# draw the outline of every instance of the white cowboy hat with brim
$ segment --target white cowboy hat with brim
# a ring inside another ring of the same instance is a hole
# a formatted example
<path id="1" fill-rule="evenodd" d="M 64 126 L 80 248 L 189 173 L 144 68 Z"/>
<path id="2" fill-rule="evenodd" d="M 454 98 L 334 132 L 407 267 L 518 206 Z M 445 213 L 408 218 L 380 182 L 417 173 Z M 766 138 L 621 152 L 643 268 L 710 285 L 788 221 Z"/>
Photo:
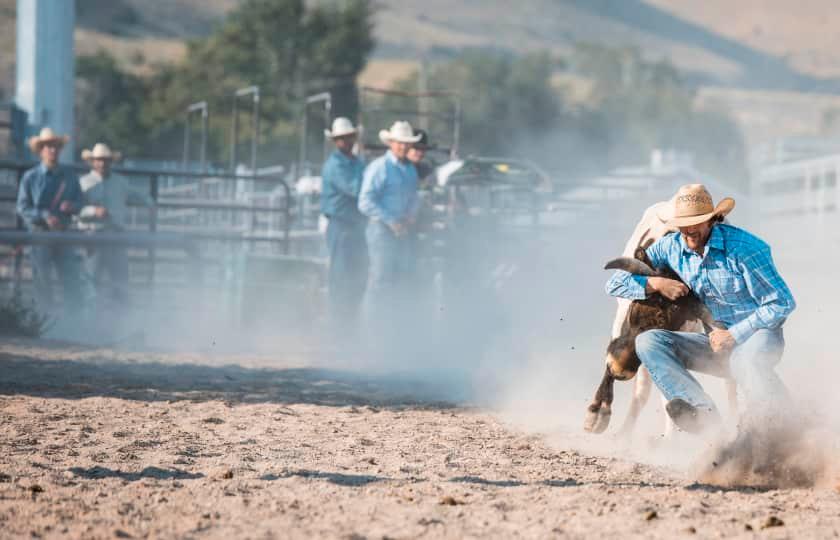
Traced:
<path id="1" fill-rule="evenodd" d="M 96 143 L 92 150 L 84 149 L 81 154 L 82 159 L 86 161 L 91 161 L 95 159 L 118 161 L 122 158 L 122 153 L 113 151 L 104 143 Z"/>
<path id="2" fill-rule="evenodd" d="M 687 227 L 705 222 L 717 216 L 723 217 L 730 213 L 735 206 L 735 201 L 731 198 L 724 198 L 715 205 L 709 192 L 703 184 L 689 184 L 680 187 L 676 194 L 663 209 L 658 212 L 659 219 L 669 226 L 676 227 Z"/>
<path id="3" fill-rule="evenodd" d="M 61 146 L 65 145 L 69 140 L 71 138 L 67 135 L 57 135 L 50 127 L 45 127 L 40 130 L 39 135 L 31 137 L 28 141 L 29 147 L 33 153 L 39 153 L 43 145 L 52 142 L 57 142 Z"/>
<path id="4" fill-rule="evenodd" d="M 324 130 L 324 133 L 327 138 L 334 139 L 340 137 L 357 134 L 358 130 L 353 125 L 350 119 L 343 117 L 338 117 L 333 120 L 331 130 Z"/>
<path id="5" fill-rule="evenodd" d="M 407 143 L 413 143 L 418 142 L 422 136 L 421 134 L 414 135 L 414 130 L 409 122 L 405 121 L 398 121 L 393 124 L 389 130 L 381 130 L 379 133 L 379 137 L 382 142 L 387 144 L 393 141 Z"/>

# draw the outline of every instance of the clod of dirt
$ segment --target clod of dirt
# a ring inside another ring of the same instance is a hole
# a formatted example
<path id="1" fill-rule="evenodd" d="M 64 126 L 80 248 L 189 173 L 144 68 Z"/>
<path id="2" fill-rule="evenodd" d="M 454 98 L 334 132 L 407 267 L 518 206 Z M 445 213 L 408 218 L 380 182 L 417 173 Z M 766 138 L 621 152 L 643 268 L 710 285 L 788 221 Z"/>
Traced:
<path id="1" fill-rule="evenodd" d="M 235 476 L 234 475 L 233 471 L 230 469 L 225 469 L 221 471 L 220 471 L 218 475 L 219 479 L 231 479 Z"/>
<path id="2" fill-rule="evenodd" d="M 744 527 L 745 531 L 752 531 L 753 529 L 753 528 L 750 524 L 746 523 Z"/>
<path id="3" fill-rule="evenodd" d="M 133 538 L 133 535 L 121 529 L 116 529 L 114 532 L 114 536 L 118 538 Z"/>
<path id="4" fill-rule="evenodd" d="M 687 534 L 688 533 L 691 534 L 695 534 L 697 533 L 697 529 L 693 526 L 691 526 L 686 529 Z"/>
<path id="5" fill-rule="evenodd" d="M 203 423 L 216 424 L 222 424 L 225 422 L 223 419 L 216 417 L 209 417 L 202 420 Z"/>
<path id="6" fill-rule="evenodd" d="M 444 496 L 439 500 L 439 504 L 442 505 L 453 506 L 466 504 L 462 501 L 458 500 L 451 496 Z"/>
<path id="7" fill-rule="evenodd" d="M 783 521 L 779 518 L 775 516 L 769 516 L 762 525 L 761 528 L 763 529 L 775 527 L 780 527 L 785 525 Z"/>
<path id="8" fill-rule="evenodd" d="M 32 494 L 36 493 L 40 493 L 44 492 L 44 488 L 41 486 L 37 484 L 33 484 L 28 487 L 28 489 Z"/>
<path id="9" fill-rule="evenodd" d="M 658 514 L 655 510 L 651 510 L 646 513 L 644 518 L 646 521 L 650 521 L 658 518 Z"/>

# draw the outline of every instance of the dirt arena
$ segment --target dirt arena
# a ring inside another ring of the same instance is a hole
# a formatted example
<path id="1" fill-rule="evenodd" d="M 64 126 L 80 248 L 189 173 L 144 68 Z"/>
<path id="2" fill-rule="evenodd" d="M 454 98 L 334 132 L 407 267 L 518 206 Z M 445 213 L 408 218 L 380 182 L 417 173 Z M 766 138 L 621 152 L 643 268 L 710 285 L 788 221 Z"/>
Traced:
<path id="1" fill-rule="evenodd" d="M 840 532 L 840 495 L 830 486 L 809 489 L 721 488 L 696 482 L 682 471 L 639 464 L 610 456 L 615 440 L 599 439 L 603 452 L 580 451 L 580 432 L 526 433 L 500 414 L 424 397 L 431 394 L 421 383 L 355 376 L 345 372 L 311 368 L 304 360 L 290 360 L 286 367 L 266 367 L 265 359 L 198 354 L 142 354 L 13 340 L 0 343 L 0 538 L 152 538 L 495 538 L 696 537 L 829 538 Z"/>

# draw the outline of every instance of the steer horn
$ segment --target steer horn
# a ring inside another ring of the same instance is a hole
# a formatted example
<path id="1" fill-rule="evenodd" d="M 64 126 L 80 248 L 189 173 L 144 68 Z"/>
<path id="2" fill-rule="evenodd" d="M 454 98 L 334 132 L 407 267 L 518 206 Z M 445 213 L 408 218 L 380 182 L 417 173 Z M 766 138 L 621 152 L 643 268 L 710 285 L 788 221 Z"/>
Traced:
<path id="1" fill-rule="evenodd" d="M 618 269 L 626 271 L 632 274 L 650 276 L 657 274 L 649 265 L 635 258 L 624 257 L 620 257 L 606 263 L 604 269 Z"/>

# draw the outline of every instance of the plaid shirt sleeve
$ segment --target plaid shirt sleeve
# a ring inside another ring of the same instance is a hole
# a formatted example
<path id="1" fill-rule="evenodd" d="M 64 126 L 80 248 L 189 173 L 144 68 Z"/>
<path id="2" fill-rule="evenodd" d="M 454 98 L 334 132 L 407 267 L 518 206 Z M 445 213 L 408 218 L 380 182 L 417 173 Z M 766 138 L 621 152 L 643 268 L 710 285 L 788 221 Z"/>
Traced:
<path id="1" fill-rule="evenodd" d="M 769 247 L 762 246 L 740 261 L 740 266 L 748 290 L 759 306 L 749 317 L 731 326 L 728 330 L 738 344 L 743 343 L 759 329 L 771 329 L 779 327 L 795 308 L 796 304 L 791 292 L 774 265 Z"/>
<path id="2" fill-rule="evenodd" d="M 606 284 L 605 290 L 609 295 L 632 300 L 641 300 L 647 298 L 646 287 L 648 279 L 647 276 L 631 274 L 623 270 L 617 270 Z M 668 265 L 668 260 L 667 255 L 668 251 L 667 244 L 670 241 L 667 236 L 656 241 L 646 249 L 646 254 L 655 268 L 661 268 Z"/>

